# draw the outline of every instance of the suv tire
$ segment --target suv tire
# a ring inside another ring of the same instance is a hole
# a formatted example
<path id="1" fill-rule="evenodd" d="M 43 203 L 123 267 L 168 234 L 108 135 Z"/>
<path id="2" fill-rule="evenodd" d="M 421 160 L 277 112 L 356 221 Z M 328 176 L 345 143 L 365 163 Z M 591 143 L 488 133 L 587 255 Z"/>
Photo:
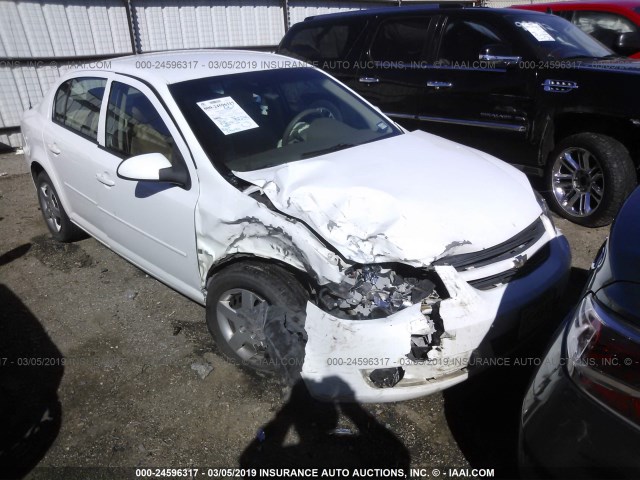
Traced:
<path id="1" fill-rule="evenodd" d="M 583 226 L 596 227 L 607 225 L 612 221 L 620 208 L 637 183 L 637 177 L 633 162 L 628 151 L 622 143 L 608 136 L 595 133 L 580 133 L 564 138 L 550 155 L 546 173 L 545 183 L 550 206 L 561 216 Z"/>

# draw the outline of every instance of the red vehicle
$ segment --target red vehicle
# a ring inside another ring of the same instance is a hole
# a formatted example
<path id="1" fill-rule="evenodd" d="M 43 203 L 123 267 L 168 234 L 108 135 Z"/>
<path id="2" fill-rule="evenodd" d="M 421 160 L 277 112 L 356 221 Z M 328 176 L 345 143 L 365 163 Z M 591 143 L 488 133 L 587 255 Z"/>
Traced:
<path id="1" fill-rule="evenodd" d="M 615 1 L 576 1 L 532 4 L 533 5 L 515 5 L 514 8 L 553 13 L 566 19 L 617 53 L 633 58 L 640 59 L 640 0 L 617 0 Z"/>

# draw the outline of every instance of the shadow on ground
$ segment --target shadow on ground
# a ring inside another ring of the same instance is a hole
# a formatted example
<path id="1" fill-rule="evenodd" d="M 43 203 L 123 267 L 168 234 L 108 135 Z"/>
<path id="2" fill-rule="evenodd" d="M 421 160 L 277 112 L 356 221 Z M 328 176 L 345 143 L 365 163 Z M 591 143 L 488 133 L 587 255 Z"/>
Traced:
<path id="1" fill-rule="evenodd" d="M 588 272 L 582 269 L 572 268 L 567 289 L 559 301 L 553 315 L 545 321 L 533 338 L 508 357 L 509 366 L 494 366 L 462 383 L 443 392 L 446 418 L 451 431 L 461 450 L 473 468 L 495 468 L 495 478 L 518 478 L 517 456 L 519 423 L 522 403 L 527 388 L 536 368 L 533 359 L 542 359 L 554 333 L 565 317 L 576 304 L 586 283 Z"/>
<path id="2" fill-rule="evenodd" d="M 61 407 L 57 394 L 64 370 L 63 357 L 38 320 L 12 291 L 0 283 L 0 478 L 21 478 L 34 468 L 43 457 L 57 436 L 61 425 Z M 23 245 L 2 256 L 2 261 L 7 263 L 30 249 Z"/>
<path id="3" fill-rule="evenodd" d="M 294 384 L 289 400 L 269 423 L 263 427 L 241 455 L 240 464 L 242 468 L 283 468 L 354 469 L 358 468 L 377 469 L 403 469 L 408 472 L 410 461 L 410 453 L 403 443 L 389 430 L 382 425 L 357 403 L 335 403 L 318 401 L 311 397 L 303 381 Z M 341 416 L 349 421 L 355 428 L 339 428 Z M 286 440 L 292 436 L 291 428 L 297 435 L 297 439 L 292 442 Z M 336 378 L 326 379 L 333 386 L 340 381 Z M 344 392 L 349 388 L 342 384 L 339 390 Z"/>

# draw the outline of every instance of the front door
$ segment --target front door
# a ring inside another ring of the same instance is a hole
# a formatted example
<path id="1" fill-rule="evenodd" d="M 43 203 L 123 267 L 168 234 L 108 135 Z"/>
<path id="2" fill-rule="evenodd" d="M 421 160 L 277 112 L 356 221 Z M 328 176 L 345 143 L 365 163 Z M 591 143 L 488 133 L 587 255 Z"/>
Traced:
<path id="1" fill-rule="evenodd" d="M 535 83 L 533 70 L 524 69 L 518 60 L 523 54 L 509 36 L 497 25 L 490 20 L 478 19 L 462 15 L 450 15 L 440 29 L 440 41 L 435 43 L 432 64 L 426 72 L 424 93 L 421 102 L 419 118 L 423 124 L 423 129 L 490 153 L 511 163 L 529 164 L 535 162 L 537 147 L 530 139 L 535 109 L 534 93 L 531 88 Z"/>
<path id="2" fill-rule="evenodd" d="M 193 298 L 198 295 L 200 282 L 196 251 L 195 222 L 195 208 L 199 191 L 198 179 L 188 150 L 179 132 L 155 95 L 147 86 L 133 79 L 116 76 L 109 84 L 104 129 L 101 133 L 101 149 L 97 158 L 100 165 L 98 175 L 102 182 L 99 205 L 102 215 L 101 220 L 107 233 L 111 247 L 130 260 L 171 286 Z M 183 187 L 168 183 L 125 180 L 117 176 L 117 167 L 123 159 L 148 153 L 161 153 L 172 163 L 181 162 L 189 171 L 192 185 Z"/>

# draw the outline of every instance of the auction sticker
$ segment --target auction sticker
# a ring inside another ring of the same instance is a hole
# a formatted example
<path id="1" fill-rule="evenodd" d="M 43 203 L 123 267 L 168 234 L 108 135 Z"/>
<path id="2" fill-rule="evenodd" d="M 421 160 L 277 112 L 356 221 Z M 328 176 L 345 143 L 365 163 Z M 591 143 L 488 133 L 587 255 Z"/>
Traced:
<path id="1" fill-rule="evenodd" d="M 520 26 L 534 36 L 536 40 L 541 42 L 546 41 L 555 41 L 555 39 L 545 30 L 543 26 L 536 22 L 522 21 L 524 22 L 520 22 Z"/>
<path id="2" fill-rule="evenodd" d="M 198 102 L 196 103 L 218 127 L 224 135 L 228 135 L 258 127 L 251 117 L 239 106 L 233 98 L 229 96 L 215 99 Z"/>

